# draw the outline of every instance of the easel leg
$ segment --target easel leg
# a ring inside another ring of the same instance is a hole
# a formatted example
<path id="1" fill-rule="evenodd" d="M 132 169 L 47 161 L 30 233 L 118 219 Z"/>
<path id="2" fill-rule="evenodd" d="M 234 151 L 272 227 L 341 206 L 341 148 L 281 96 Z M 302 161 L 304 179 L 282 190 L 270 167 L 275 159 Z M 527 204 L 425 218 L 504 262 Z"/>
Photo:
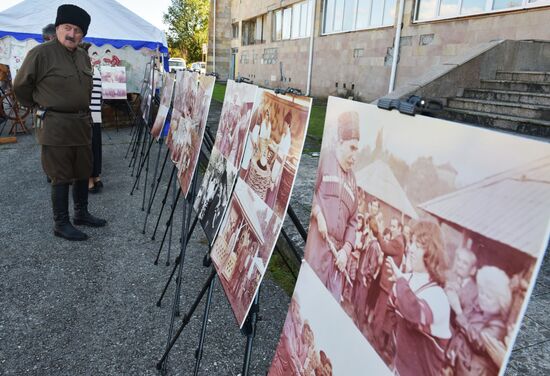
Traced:
<path id="1" fill-rule="evenodd" d="M 163 199 L 161 203 L 162 203 L 160 212 L 159 213 L 155 227 L 151 240 L 155 240 L 156 233 L 161 219 L 162 215 L 166 202 L 170 189 L 174 175 L 176 171 L 176 166 L 174 165 L 172 169 L 168 184 L 167 183 L 167 188 Z"/>
<path id="2" fill-rule="evenodd" d="M 250 363 L 254 337 L 255 339 L 257 321 L 259 320 L 258 314 L 259 308 L 259 296 L 260 290 L 258 290 L 253 303 L 249 312 L 249 316 L 243 328 L 243 331 L 247 337 L 243 366 L 241 376 L 248 376 L 249 374 Z"/>
<path id="3" fill-rule="evenodd" d="M 196 359 L 193 376 L 197 376 L 202 358 L 204 345 L 206 334 L 206 330 L 208 322 L 209 314 L 212 298 L 213 291 L 214 289 L 215 279 L 212 279 L 208 291 L 204 314 L 203 313 L 203 318 L 198 346 L 195 352 L 195 357 Z"/>
<path id="4" fill-rule="evenodd" d="M 149 144 L 147 151 L 143 160 L 139 169 L 131 191 L 129 195 L 133 195 L 133 193 L 137 186 L 138 186 L 140 177 L 144 166 L 147 160 L 147 165 L 148 163 L 150 150 L 154 141 L 153 138 Z M 146 168 L 146 172 L 147 174 L 148 167 Z"/>
<path id="5" fill-rule="evenodd" d="M 197 186 L 198 174 L 198 169 L 196 169 L 193 176 L 191 184 L 191 188 L 185 201 L 184 209 L 184 215 L 187 215 L 184 219 L 185 227 L 182 227 L 181 237 L 180 242 L 181 242 L 180 261 L 181 262 L 178 273 L 178 276 L 176 280 L 176 294 L 174 304 L 175 311 L 177 316 L 181 315 L 180 314 L 180 295 L 182 280 L 182 268 L 185 258 L 185 254 L 190 238 L 191 234 L 189 230 L 190 229 L 191 217 L 193 213 L 193 199 L 195 196 Z"/>
<path id="6" fill-rule="evenodd" d="M 168 336 L 168 341 L 167 346 L 169 346 L 172 336 L 174 327 L 175 317 L 180 315 L 180 302 L 182 279 L 182 274 L 186 251 L 189 238 L 188 234 L 193 208 L 189 200 L 185 200 L 184 205 L 182 224 L 181 239 L 178 270 L 176 280 L 177 281 L 171 314 L 171 318 Z M 193 179 L 196 180 L 196 173 Z M 181 190 L 177 191 L 181 193 Z"/>
<path id="7" fill-rule="evenodd" d="M 158 265 L 158 260 L 165 241 L 168 233 L 168 229 L 170 228 L 174 214 L 177 203 L 181 194 L 181 190 L 179 188 L 174 202 L 172 206 L 171 212 L 169 216 L 161 243 L 158 251 L 157 256 L 154 262 L 155 265 Z"/>
<path id="8" fill-rule="evenodd" d="M 152 205 L 156 196 L 157 191 L 166 165 L 169 153 L 169 149 L 168 148 L 163 162 L 160 172 L 156 181 L 156 184 L 152 183 L 152 188 L 154 184 L 154 190 L 152 189 L 150 197 L 146 214 L 144 221 L 142 232 L 144 235 L 146 231 L 146 227 L 149 215 L 151 212 Z M 159 146 L 159 152 L 160 154 L 160 150 L 161 146 Z"/>
<path id="9" fill-rule="evenodd" d="M 173 226 L 171 226 L 169 230 L 168 247 L 167 254 L 167 258 L 166 265 L 169 266 L 170 260 L 171 249 L 173 230 Z M 173 182 L 173 193 L 172 202 L 174 203 L 176 196 L 176 190 L 178 190 L 177 183 L 175 179 Z M 183 216 L 182 221 L 185 220 L 185 203 L 184 205 Z M 180 241 L 181 243 L 181 238 Z"/>
<path id="10" fill-rule="evenodd" d="M 157 306 L 161 307 L 161 303 L 166 292 L 168 287 L 172 280 L 180 261 L 180 256 L 176 257 L 174 266 L 170 275 L 167 281 L 159 299 L 157 302 Z M 190 238 L 193 232 L 195 227 L 198 220 L 198 216 L 195 216 L 195 218 L 189 230 L 188 234 L 188 238 Z"/>
<path id="11" fill-rule="evenodd" d="M 132 122 L 131 120 L 132 127 L 131 136 L 130 138 L 131 140 L 127 148 L 126 153 L 124 159 L 126 159 L 127 158 L 133 144 L 135 136 L 137 135 L 137 130 L 139 126 L 140 125 L 136 123 L 137 118 L 128 102 L 128 107 L 132 115 Z"/>
<path id="12" fill-rule="evenodd" d="M 139 122 L 139 126 L 135 144 L 133 145 L 132 154 L 132 158 L 131 158 L 129 167 L 133 167 L 134 166 L 138 156 L 141 143 L 142 143 L 142 138 L 144 137 L 146 125 L 142 118 L 139 118 L 138 121 Z M 131 175 L 132 177 L 133 175 L 133 170 Z"/>
<path id="13" fill-rule="evenodd" d="M 150 156 L 151 147 L 154 143 L 155 142 L 154 138 L 150 135 L 150 142 L 149 147 L 147 151 L 145 159 L 146 159 L 145 173 L 145 177 L 143 189 L 142 207 L 141 210 L 144 211 L 145 209 L 145 203 L 147 188 L 148 174 L 149 170 Z M 157 166 L 158 164 L 158 156 L 157 158 Z"/>
<path id="14" fill-rule="evenodd" d="M 138 162 L 137 166 L 140 166 L 139 169 L 140 172 L 143 170 L 143 167 L 145 163 L 145 157 L 146 155 L 144 149 L 145 151 L 145 146 L 148 142 L 150 136 L 149 132 L 145 131 L 144 134 L 143 140 L 141 146 L 140 151 L 139 164 Z M 141 175 L 142 174 L 138 172 L 137 179 L 137 185 L 139 186 Z M 149 145 L 153 145 L 150 142 Z M 150 150 L 150 147 L 147 149 Z M 136 164 L 134 167 L 135 168 Z"/>
<path id="15" fill-rule="evenodd" d="M 213 268 L 208 278 L 188 312 L 183 316 L 181 324 L 173 338 L 171 338 L 161 358 L 156 366 L 158 370 L 165 369 L 166 365 L 166 361 L 170 351 L 186 326 L 187 326 L 191 318 L 203 297 L 208 290 L 212 281 L 216 276 L 216 272 Z"/>

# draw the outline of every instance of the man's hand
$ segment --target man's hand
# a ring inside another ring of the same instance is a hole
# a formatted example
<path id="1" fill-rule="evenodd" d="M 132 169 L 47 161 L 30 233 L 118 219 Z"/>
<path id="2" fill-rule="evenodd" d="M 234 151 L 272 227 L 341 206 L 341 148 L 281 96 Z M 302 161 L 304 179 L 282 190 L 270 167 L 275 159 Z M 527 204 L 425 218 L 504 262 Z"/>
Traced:
<path id="1" fill-rule="evenodd" d="M 399 268 L 395 263 L 392 257 L 388 256 L 386 258 L 385 264 L 386 268 L 390 271 L 391 275 L 389 278 L 390 281 L 395 282 L 395 281 L 403 276 L 403 274 Z"/>
<path id="2" fill-rule="evenodd" d="M 317 213 L 316 218 L 317 220 L 318 230 L 324 240 L 326 240 L 328 236 L 328 231 L 326 222 L 324 217 L 320 209 Z"/>
<path id="3" fill-rule="evenodd" d="M 340 249 L 337 253 L 337 258 L 335 262 L 337 267 L 340 272 L 344 272 L 345 269 L 347 264 L 348 257 L 346 252 L 344 249 Z"/>
<path id="4" fill-rule="evenodd" d="M 489 334 L 485 332 L 481 332 L 481 339 L 487 352 L 496 365 L 503 364 L 506 353 L 506 348 L 504 344 Z"/>

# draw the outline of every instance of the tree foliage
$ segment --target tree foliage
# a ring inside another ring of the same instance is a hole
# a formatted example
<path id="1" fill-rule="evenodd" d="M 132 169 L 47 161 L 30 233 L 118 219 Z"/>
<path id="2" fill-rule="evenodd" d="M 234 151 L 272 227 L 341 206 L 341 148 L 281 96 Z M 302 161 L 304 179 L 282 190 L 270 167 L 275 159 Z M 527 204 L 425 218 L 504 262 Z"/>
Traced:
<path id="1" fill-rule="evenodd" d="M 202 60 L 202 44 L 208 42 L 208 24 L 210 0 L 172 0 L 171 4 L 163 17 L 164 22 L 168 25 L 168 42 L 171 55 L 184 57 L 188 61 L 198 61 Z"/>

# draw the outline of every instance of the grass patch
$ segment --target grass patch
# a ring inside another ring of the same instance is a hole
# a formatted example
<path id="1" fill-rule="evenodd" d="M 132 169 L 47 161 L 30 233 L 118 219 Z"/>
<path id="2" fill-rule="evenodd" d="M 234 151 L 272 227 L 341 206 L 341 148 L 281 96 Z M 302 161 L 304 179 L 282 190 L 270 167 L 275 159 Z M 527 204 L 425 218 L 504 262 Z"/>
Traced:
<path id="1" fill-rule="evenodd" d="M 212 98 L 217 101 L 223 103 L 226 89 L 226 84 L 219 83 L 215 83 L 214 89 L 213 90 L 213 94 Z"/>
<path id="2" fill-rule="evenodd" d="M 279 253 L 273 253 L 268 266 L 268 272 L 271 278 L 291 297 L 296 281 L 293 275 L 289 270 Z"/>
<path id="3" fill-rule="evenodd" d="M 326 113 L 326 105 L 317 105 L 313 104 L 311 111 L 310 118 L 308 130 L 308 136 L 309 136 L 320 141 L 323 135 L 324 125 Z"/>

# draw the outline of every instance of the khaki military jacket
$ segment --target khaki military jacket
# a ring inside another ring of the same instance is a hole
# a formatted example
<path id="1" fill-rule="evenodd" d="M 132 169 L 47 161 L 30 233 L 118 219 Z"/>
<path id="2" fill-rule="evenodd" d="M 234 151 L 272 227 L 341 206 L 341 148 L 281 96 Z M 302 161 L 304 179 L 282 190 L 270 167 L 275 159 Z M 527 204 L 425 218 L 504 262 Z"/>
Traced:
<path id="1" fill-rule="evenodd" d="M 14 80 L 14 89 L 17 99 L 25 106 L 46 109 L 46 113 L 42 121 L 37 122 L 36 136 L 39 144 L 55 146 L 74 146 L 89 145 L 91 141 L 91 132 L 89 108 L 93 83 L 93 73 L 89 57 L 83 49 L 79 48 L 71 52 L 55 39 L 37 46 L 28 53 Z"/>

